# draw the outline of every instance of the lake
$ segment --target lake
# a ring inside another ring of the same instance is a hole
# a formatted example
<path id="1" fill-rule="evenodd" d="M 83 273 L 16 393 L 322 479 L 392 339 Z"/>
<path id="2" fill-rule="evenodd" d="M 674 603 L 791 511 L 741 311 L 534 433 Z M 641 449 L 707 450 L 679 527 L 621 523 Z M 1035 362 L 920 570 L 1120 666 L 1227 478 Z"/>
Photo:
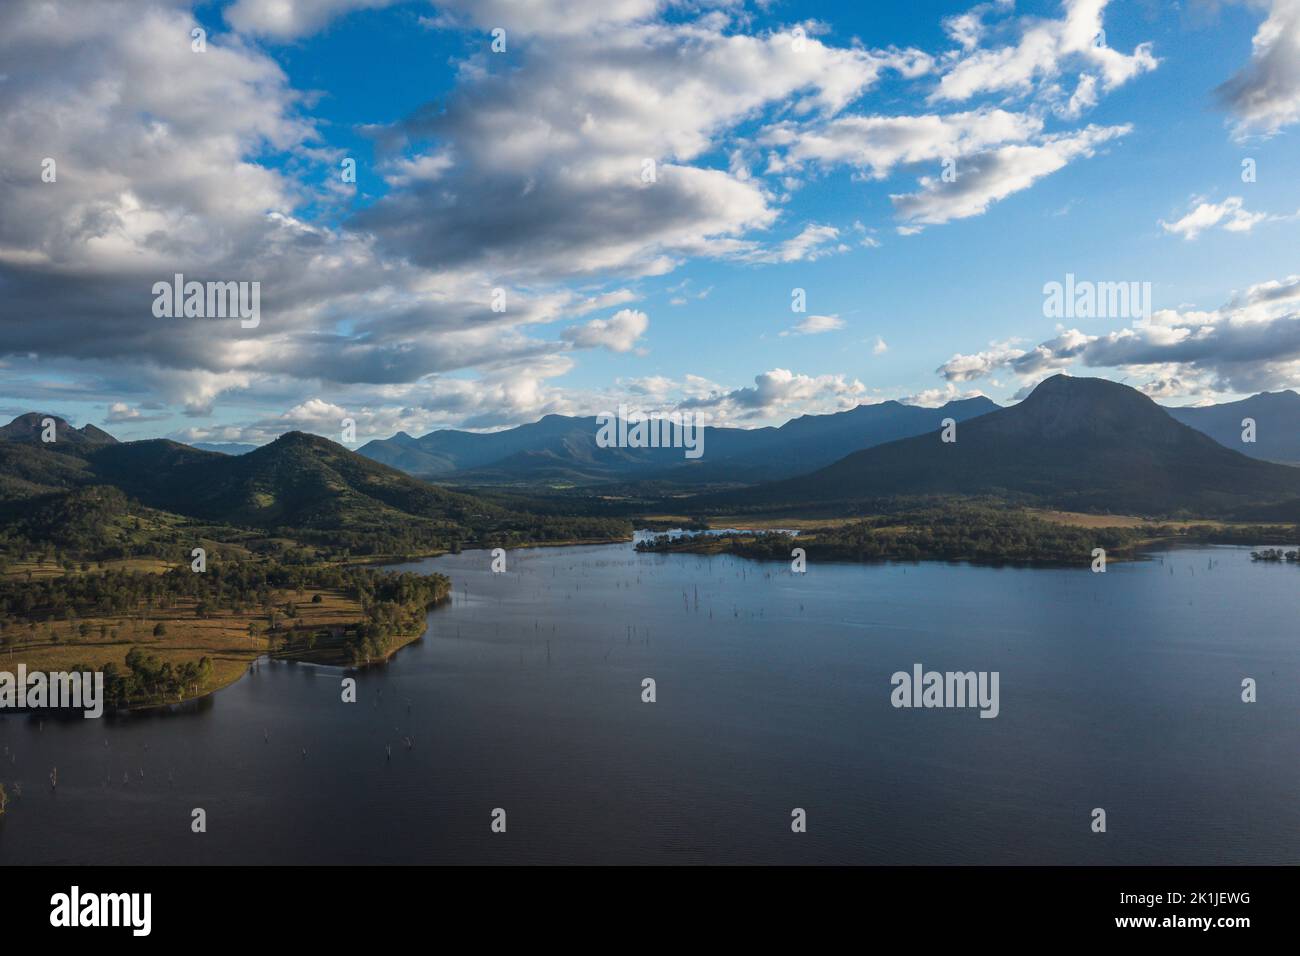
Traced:
<path id="1" fill-rule="evenodd" d="M 491 573 L 488 552 L 464 552 L 397 567 L 449 574 L 453 600 L 429 613 L 427 634 L 384 666 L 357 674 L 358 703 L 341 702 L 341 670 L 267 661 L 234 685 L 175 713 L 86 720 L 0 718 L 0 782 L 23 789 L 0 824 L 0 864 L 471 863 L 1300 864 L 1300 568 L 1252 563 L 1247 548 L 1205 547 L 1163 552 L 1106 571 L 977 567 L 957 564 L 810 564 L 807 572 L 725 556 L 639 554 L 622 544 L 509 551 L 506 573 Z M 999 672 L 1000 714 L 983 720 L 976 709 L 899 709 L 890 705 L 891 675 L 920 663 L 926 670 Z M 206 810 L 207 833 L 191 833 L 191 809 Z M 1105 808 L 1108 832 L 1091 832 L 1092 808 Z M 806 810 L 807 833 L 791 832 L 792 809 Z M 1241 702 L 1245 677 L 1258 684 L 1258 703 Z M 506 833 L 490 831 L 495 808 L 506 810 Z M 655 680 L 655 702 L 642 702 L 644 678 Z"/>

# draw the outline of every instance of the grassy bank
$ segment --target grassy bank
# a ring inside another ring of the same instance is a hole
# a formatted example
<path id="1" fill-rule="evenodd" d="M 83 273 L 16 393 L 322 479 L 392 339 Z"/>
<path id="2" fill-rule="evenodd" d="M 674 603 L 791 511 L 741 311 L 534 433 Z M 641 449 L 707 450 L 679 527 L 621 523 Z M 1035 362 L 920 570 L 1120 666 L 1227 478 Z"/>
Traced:
<path id="1" fill-rule="evenodd" d="M 87 572 L 42 579 L 9 576 L 0 586 L 0 666 L 11 671 L 21 662 L 30 670 L 103 670 L 110 700 L 119 708 L 147 707 L 201 697 L 234 682 L 259 656 L 356 668 L 380 662 L 423 635 L 426 609 L 449 597 L 450 581 L 441 575 L 424 576 L 329 568 L 286 568 L 262 562 L 253 567 L 217 568 L 201 574 L 182 568 L 156 574 L 140 571 Z"/>

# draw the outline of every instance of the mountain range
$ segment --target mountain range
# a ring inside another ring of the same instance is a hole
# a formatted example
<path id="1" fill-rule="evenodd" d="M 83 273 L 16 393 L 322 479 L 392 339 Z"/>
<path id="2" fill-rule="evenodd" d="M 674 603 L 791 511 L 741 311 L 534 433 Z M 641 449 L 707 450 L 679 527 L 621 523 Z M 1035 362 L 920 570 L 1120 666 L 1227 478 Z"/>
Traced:
<path id="1" fill-rule="evenodd" d="M 1276 462 L 1300 464 L 1300 394 L 1289 390 L 1272 393 L 1263 393 L 1238 401 L 1207 406 L 1168 408 L 1169 414 L 1177 420 L 1208 435 L 1226 447 L 1232 448 L 1250 456 Z M 1242 441 L 1244 419 L 1251 419 L 1255 424 L 1255 439 L 1254 443 Z"/>
<path id="2" fill-rule="evenodd" d="M 981 397 L 951 402 L 940 408 L 927 408 L 888 401 L 825 415 L 804 415 L 780 426 L 751 429 L 703 426 L 703 457 L 687 461 L 681 448 L 601 448 L 595 441 L 600 426 L 596 418 L 549 415 L 534 423 L 494 433 L 475 433 L 446 428 L 416 439 L 402 431 L 388 439 L 371 441 L 358 450 L 361 454 L 417 476 L 473 485 L 576 483 L 631 479 L 695 485 L 762 481 L 789 477 L 835 461 L 849 451 L 935 430 L 945 417 L 961 422 L 999 408 L 990 399 Z"/>
<path id="3" fill-rule="evenodd" d="M 698 460 L 686 460 L 680 449 L 599 448 L 596 443 L 597 418 L 548 415 L 538 421 L 489 434 L 444 428 L 418 438 L 401 431 L 389 438 L 372 440 L 357 450 L 361 455 L 420 478 L 470 487 L 503 486 L 588 485 L 610 482 L 658 482 L 668 486 L 724 486 L 781 480 L 829 465 L 851 452 L 934 431 L 945 417 L 962 422 L 1000 408 L 987 398 L 977 397 L 930 409 L 889 400 L 830 414 L 800 416 L 780 426 L 751 429 L 704 426 L 705 454 Z M 1240 401 L 1200 407 L 1165 407 L 1170 416 L 1250 458 L 1300 465 L 1300 393 L 1284 391 L 1256 395 Z M 35 415 L 25 415 L 0 430 L 0 439 L 39 433 Z M 232 455 L 248 454 L 258 447 L 247 443 L 199 443 L 192 447 Z M 69 428 L 68 439 L 96 443 L 116 439 L 89 424 L 79 431 Z M 1242 442 L 1243 418 L 1255 421 L 1256 442 Z"/>
<path id="4" fill-rule="evenodd" d="M 616 480 L 658 481 L 678 485 L 721 485 L 781 480 L 829 465 L 848 453 L 937 430 L 942 419 L 950 417 L 959 423 L 1001 408 L 990 400 L 979 396 L 930 409 L 889 400 L 830 414 L 800 416 L 779 427 L 748 429 L 705 426 L 704 455 L 699 460 L 685 461 L 680 449 L 625 449 L 596 447 L 597 419 L 548 415 L 537 422 L 488 434 L 444 428 L 417 438 L 404 432 L 365 444 L 359 453 L 419 477 L 470 486 L 561 483 L 586 484 Z M 1164 408 L 1177 420 L 1250 457 L 1275 462 L 1300 464 L 1300 394 L 1285 390 L 1214 406 Z M 1241 442 L 1242 418 L 1256 421 L 1256 443 Z"/>
<path id="5" fill-rule="evenodd" d="M 1044 381 L 1022 402 L 957 425 L 951 443 L 937 432 L 856 451 L 831 465 L 798 478 L 700 498 L 699 506 L 712 510 L 821 506 L 850 511 L 876 499 L 897 496 L 992 496 L 1074 510 L 1137 514 L 1230 515 L 1261 503 L 1300 500 L 1300 469 L 1250 458 L 1175 420 L 1169 412 L 1133 388 L 1107 380 L 1056 375 Z"/>
<path id="6" fill-rule="evenodd" d="M 1057 375 L 1042 382 L 1024 401 L 1004 409 L 980 398 L 929 410 L 888 401 L 831 415 L 805 416 L 776 429 L 707 429 L 703 461 L 684 463 L 681 449 L 597 449 L 595 420 L 551 416 L 531 425 L 488 435 L 443 430 L 417 440 L 404 435 L 362 449 L 408 468 L 442 467 L 458 480 L 467 476 L 530 477 L 536 488 L 565 476 L 655 479 L 675 485 L 621 504 L 604 490 L 546 498 L 533 494 L 516 499 L 449 490 L 318 436 L 294 431 L 240 456 L 207 451 L 161 438 L 123 443 L 91 425 L 77 430 L 58 417 L 29 412 L 0 429 L 0 500 L 13 501 L 96 486 L 114 486 L 146 507 L 206 521 L 254 529 L 315 529 L 402 537 L 414 528 L 426 539 L 470 540 L 466 529 L 531 528 L 532 538 L 596 537 L 572 523 L 621 520 L 633 507 L 705 514 L 747 510 L 862 511 L 878 499 L 926 496 L 986 496 L 1075 510 L 1154 515 L 1259 516 L 1281 521 L 1300 513 L 1300 468 L 1254 459 L 1183 423 L 1139 391 L 1108 380 Z M 1209 429 L 1254 412 L 1261 442 L 1293 407 L 1293 392 L 1244 402 L 1203 423 Z M 940 422 L 953 419 L 956 441 L 942 441 Z M 48 418 L 54 418 L 55 442 L 41 441 Z M 564 534 L 542 524 L 571 522 Z"/>

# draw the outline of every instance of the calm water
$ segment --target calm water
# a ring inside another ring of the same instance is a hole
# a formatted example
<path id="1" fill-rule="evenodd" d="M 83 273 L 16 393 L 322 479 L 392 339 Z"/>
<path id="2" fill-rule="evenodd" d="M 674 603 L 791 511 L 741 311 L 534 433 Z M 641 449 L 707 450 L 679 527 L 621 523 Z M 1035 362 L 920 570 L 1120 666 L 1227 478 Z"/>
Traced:
<path id="1" fill-rule="evenodd" d="M 341 703 L 337 669 L 270 663 L 202 704 L 172 715 L 58 722 L 0 718 L 0 781 L 24 790 L 0 825 L 0 863 L 697 862 L 970 863 L 1300 863 L 1300 569 L 1252 564 L 1245 548 L 1173 551 L 1095 575 L 1083 570 L 992 569 L 957 565 L 816 565 L 797 577 L 785 565 L 719 557 L 645 555 L 619 545 L 511 551 L 507 574 L 491 574 L 486 552 L 470 552 L 401 566 L 446 572 L 456 584 L 452 605 L 430 612 L 428 633 L 387 666 L 358 675 L 359 703 Z M 917 662 L 937 670 L 999 670 L 1001 715 L 989 721 L 972 710 L 896 710 L 889 705 L 890 675 Z M 1106 808 L 1109 833 L 1089 832 L 1091 808 Z M 1258 680 L 1258 704 L 1239 701 L 1244 676 Z M 207 810 L 208 833 L 189 832 L 193 807 Z M 794 806 L 808 810 L 808 833 L 789 830 Z M 490 833 L 490 813 L 507 810 L 507 834 Z M 657 680 L 657 703 L 641 703 L 643 677 Z M 46 780 L 53 765 L 60 771 L 56 793 Z"/>

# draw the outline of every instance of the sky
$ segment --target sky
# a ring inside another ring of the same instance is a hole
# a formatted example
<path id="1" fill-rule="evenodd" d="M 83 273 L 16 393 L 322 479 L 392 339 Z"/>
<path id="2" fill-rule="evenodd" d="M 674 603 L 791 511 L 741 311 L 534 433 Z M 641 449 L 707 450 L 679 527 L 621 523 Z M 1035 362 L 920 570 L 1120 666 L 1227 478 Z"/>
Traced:
<path id="1" fill-rule="evenodd" d="M 979 394 L 1011 403 L 1050 374 L 1100 375 L 1135 386 L 1165 404 L 1200 404 L 1300 386 L 1300 0 L 1079 0 L 893 3 L 709 0 L 236 0 L 221 2 L 11 0 L 0 6 L 0 416 L 45 411 L 128 438 L 262 443 L 295 428 L 339 439 L 342 419 L 355 420 L 357 444 L 398 431 L 505 428 L 554 414 L 691 409 L 710 423 L 756 426 L 893 398 L 928 405 Z M 257 283 L 258 318 L 159 314 L 157 283 Z M 1072 309 L 1052 309 L 1050 288 L 1070 282 Z"/>

